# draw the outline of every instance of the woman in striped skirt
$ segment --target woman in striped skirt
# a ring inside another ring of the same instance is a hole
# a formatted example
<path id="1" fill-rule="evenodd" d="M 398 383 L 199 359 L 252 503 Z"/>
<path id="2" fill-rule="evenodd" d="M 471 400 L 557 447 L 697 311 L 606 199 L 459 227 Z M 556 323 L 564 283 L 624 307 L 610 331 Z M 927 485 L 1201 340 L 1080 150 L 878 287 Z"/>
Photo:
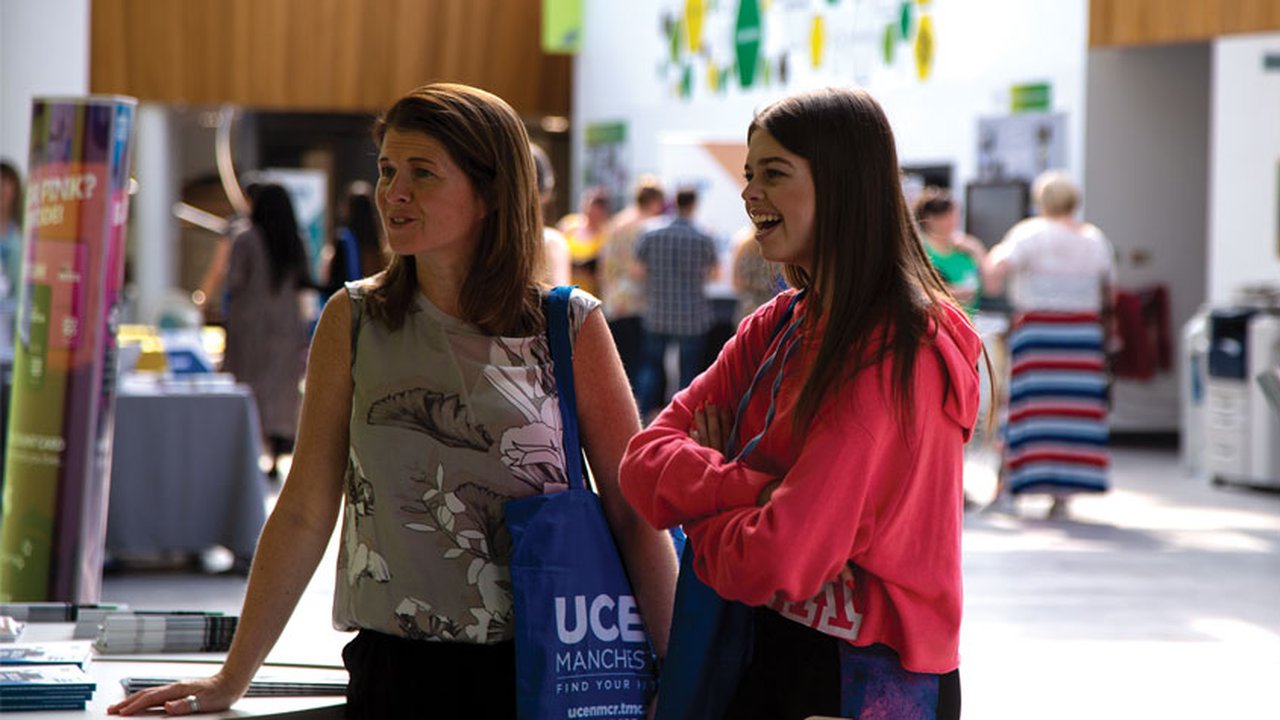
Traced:
<path id="1" fill-rule="evenodd" d="M 997 284 L 1008 278 L 1010 301 L 1015 310 L 1009 338 L 1010 364 L 1009 398 L 1001 492 L 1013 497 L 1032 493 L 1051 494 L 1054 500 L 1049 517 L 1064 517 L 1069 496 L 1081 492 L 1102 492 L 1108 488 L 1108 437 L 1105 354 L 1106 318 L 1114 272 L 1114 250 L 1100 229 L 1073 218 L 1081 197 L 1078 189 L 1064 173 L 1050 171 L 1036 180 L 1032 192 L 1043 216 L 1018 222 L 989 256 L 989 275 Z"/>

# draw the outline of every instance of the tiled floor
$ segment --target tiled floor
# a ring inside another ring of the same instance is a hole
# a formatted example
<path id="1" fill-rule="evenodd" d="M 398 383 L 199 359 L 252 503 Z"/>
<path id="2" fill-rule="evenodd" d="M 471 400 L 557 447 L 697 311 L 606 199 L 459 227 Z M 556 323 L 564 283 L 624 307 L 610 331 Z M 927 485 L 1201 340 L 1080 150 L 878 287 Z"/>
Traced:
<path id="1" fill-rule="evenodd" d="M 1280 718 L 1280 704 L 1271 688 L 1280 677 L 1280 495 L 1210 486 L 1183 473 L 1172 450 L 1115 449 L 1113 492 L 1076 501 L 1070 522 L 1041 521 L 1046 505 L 1025 508 L 1024 519 L 978 513 L 969 517 L 965 537 L 966 614 L 962 635 L 962 669 L 967 717 L 986 719 L 1021 718 Z"/>
<path id="2" fill-rule="evenodd" d="M 965 535 L 966 614 L 962 642 L 965 717 L 981 720 L 1079 718 L 1280 718 L 1280 702 L 1271 689 L 1280 679 L 1280 494 L 1217 488 L 1185 476 L 1172 449 L 1116 448 L 1112 493 L 1076 500 L 1070 520 L 1053 522 L 1041 519 L 1048 506 L 1029 498 L 1020 516 L 971 513 Z M 107 577 L 103 599 L 147 607 L 190 607 L 237 611 L 244 589 L 243 577 L 176 574 L 126 574 Z M 337 663 L 345 635 L 328 629 L 334 561 L 332 545 L 272 658 L 280 662 Z"/>

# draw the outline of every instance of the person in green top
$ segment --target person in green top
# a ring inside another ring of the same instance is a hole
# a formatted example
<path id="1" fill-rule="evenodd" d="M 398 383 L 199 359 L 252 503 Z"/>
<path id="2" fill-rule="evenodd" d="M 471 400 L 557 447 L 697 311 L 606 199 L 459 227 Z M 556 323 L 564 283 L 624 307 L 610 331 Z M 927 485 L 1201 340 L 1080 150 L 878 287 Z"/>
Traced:
<path id="1" fill-rule="evenodd" d="M 982 274 L 986 250 L 980 241 L 958 230 L 958 208 L 947 191 L 931 186 L 926 188 L 914 204 L 914 213 L 928 257 L 947 285 L 948 289 L 971 317 L 977 311 L 984 284 Z"/>

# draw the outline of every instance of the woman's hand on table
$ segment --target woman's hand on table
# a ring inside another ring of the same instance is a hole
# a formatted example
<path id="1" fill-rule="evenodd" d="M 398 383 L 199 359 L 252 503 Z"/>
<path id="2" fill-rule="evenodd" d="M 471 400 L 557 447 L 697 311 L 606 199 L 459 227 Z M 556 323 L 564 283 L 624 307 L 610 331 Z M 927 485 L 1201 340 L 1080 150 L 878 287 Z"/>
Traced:
<path id="1" fill-rule="evenodd" d="M 246 687 L 237 686 L 220 674 L 207 678 L 189 680 L 133 693 L 120 702 L 108 707 L 108 714 L 130 715 L 161 707 L 167 715 L 186 715 L 226 710 L 244 694 Z"/>

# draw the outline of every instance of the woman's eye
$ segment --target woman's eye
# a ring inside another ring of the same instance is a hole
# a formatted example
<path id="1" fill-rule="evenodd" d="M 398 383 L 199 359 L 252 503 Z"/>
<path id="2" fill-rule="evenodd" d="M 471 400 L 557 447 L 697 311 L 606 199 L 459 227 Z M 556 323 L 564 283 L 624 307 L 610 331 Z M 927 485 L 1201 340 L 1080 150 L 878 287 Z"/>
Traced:
<path id="1" fill-rule="evenodd" d="M 432 172 L 424 168 L 414 168 L 414 177 L 419 179 L 428 177 L 432 176 Z"/>
<path id="2" fill-rule="evenodd" d="M 771 179 L 775 179 L 786 176 L 780 171 L 773 169 L 766 169 L 765 174 L 766 178 Z"/>
<path id="3" fill-rule="evenodd" d="M 394 170 L 389 166 L 381 166 L 379 169 L 379 176 L 382 178 L 391 178 L 394 174 Z"/>

